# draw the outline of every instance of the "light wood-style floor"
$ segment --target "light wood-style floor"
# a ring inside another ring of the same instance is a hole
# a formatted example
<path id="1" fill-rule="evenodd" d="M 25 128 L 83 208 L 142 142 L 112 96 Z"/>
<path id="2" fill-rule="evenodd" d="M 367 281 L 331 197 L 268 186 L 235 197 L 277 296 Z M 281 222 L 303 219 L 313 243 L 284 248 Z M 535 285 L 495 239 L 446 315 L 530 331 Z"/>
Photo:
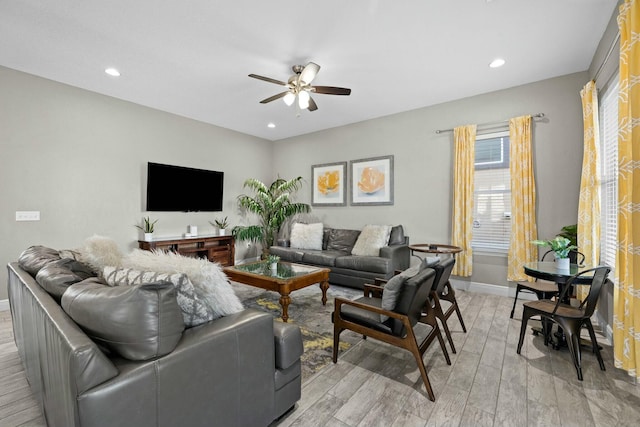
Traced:
<path id="1" fill-rule="evenodd" d="M 513 299 L 504 297 L 458 292 L 458 297 L 468 332 L 464 334 L 454 315 L 450 320 L 458 353 L 450 354 L 453 364 L 448 367 L 436 341 L 425 356 L 428 372 L 436 394 L 436 402 L 429 401 L 412 356 L 407 352 L 370 339 L 361 342 L 340 356 L 337 364 L 328 366 L 303 384 L 302 398 L 291 412 L 273 425 L 279 427 L 304 426 L 521 426 L 640 426 L 640 389 L 626 373 L 613 367 L 612 348 L 602 341 L 606 372 L 601 372 L 594 356 L 586 347 L 583 351 L 584 382 L 578 381 L 567 349 L 557 351 L 543 345 L 542 338 L 528 333 L 520 356 L 516 354 L 521 309 L 515 311 L 517 319 L 508 319 Z M 0 312 L 0 427 L 45 425 L 37 403 L 30 392 L 13 339 L 9 311 Z"/>

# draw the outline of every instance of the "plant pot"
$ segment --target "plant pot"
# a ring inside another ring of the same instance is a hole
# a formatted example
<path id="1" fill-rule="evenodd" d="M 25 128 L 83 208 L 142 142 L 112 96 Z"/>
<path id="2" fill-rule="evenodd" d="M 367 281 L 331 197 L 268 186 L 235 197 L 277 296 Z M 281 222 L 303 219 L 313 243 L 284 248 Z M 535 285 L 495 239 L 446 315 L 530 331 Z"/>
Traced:
<path id="1" fill-rule="evenodd" d="M 226 229 L 222 228 L 219 228 L 219 235 L 222 236 L 226 235 Z"/>
<path id="2" fill-rule="evenodd" d="M 570 259 L 568 258 L 556 258 L 557 269 L 560 270 L 569 270 L 570 268 Z"/>
<path id="3" fill-rule="evenodd" d="M 274 263 L 270 264 L 270 267 L 272 274 L 277 274 L 277 269 L 278 265 L 277 263 Z"/>
<path id="4" fill-rule="evenodd" d="M 153 239 L 153 233 L 144 233 L 144 240 L 147 241 L 152 241 Z"/>

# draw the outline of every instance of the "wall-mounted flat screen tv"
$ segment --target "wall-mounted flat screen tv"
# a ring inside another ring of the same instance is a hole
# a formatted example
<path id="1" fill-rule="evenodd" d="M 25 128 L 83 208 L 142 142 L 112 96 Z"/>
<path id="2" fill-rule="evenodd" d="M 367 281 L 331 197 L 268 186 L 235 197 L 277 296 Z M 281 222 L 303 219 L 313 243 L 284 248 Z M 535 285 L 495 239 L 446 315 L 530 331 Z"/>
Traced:
<path id="1" fill-rule="evenodd" d="M 177 166 L 148 162 L 147 175 L 146 211 L 222 211 L 223 201 L 224 172 Z"/>

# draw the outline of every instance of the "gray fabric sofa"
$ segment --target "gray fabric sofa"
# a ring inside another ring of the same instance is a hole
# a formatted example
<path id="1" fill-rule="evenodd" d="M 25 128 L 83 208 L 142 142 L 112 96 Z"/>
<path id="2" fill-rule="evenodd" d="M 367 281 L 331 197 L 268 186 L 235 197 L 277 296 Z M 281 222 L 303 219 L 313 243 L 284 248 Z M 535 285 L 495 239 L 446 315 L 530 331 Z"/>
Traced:
<path id="1" fill-rule="evenodd" d="M 137 426 L 267 426 L 293 406 L 300 399 L 302 339 L 298 326 L 275 322 L 270 314 L 250 308 L 185 330 L 173 285 L 164 282 L 110 288 L 75 265 L 51 278 L 37 272 L 45 265 L 59 258 L 54 250 L 44 249 L 25 264 L 16 262 L 8 264 L 8 288 L 15 340 L 31 388 L 39 402 L 48 426 Z M 135 327 L 124 328 L 120 342 L 94 339 L 98 334 L 117 334 L 117 327 L 108 328 L 109 321 L 126 323 L 132 318 L 141 319 Z M 115 303 L 111 309 L 105 298 L 113 298 Z M 47 282 L 47 291 L 35 278 Z M 61 293 L 62 307 L 55 295 Z M 82 328 L 72 317 L 84 323 Z M 91 304 L 83 307 L 83 301 Z"/>
<path id="2" fill-rule="evenodd" d="M 362 256 L 352 255 L 351 252 L 360 234 L 360 230 L 330 228 L 324 227 L 323 232 L 322 250 L 291 248 L 289 239 L 278 239 L 277 245 L 270 248 L 270 254 L 279 256 L 283 261 L 316 266 L 330 269 L 329 279 L 330 283 L 354 288 L 362 289 L 366 283 L 373 283 L 376 278 L 390 279 L 395 271 L 409 269 L 410 263 L 409 237 L 405 235 L 402 225 L 392 227 L 388 245 L 380 249 L 378 256 Z"/>

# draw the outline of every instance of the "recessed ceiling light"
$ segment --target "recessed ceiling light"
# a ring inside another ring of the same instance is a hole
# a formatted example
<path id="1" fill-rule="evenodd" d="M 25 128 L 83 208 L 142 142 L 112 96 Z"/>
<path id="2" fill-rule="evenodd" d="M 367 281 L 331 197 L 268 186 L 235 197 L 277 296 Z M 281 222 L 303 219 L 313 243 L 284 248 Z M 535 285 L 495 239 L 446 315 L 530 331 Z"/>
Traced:
<path id="1" fill-rule="evenodd" d="M 497 68 L 502 66 L 505 64 L 505 60 L 501 58 L 497 58 L 495 59 L 488 65 L 492 68 Z"/>
<path id="2" fill-rule="evenodd" d="M 118 77 L 120 76 L 120 72 L 117 69 L 113 68 L 107 68 L 106 70 L 105 68 L 105 73 L 109 75 L 114 77 Z"/>
<path id="3" fill-rule="evenodd" d="M 274 128 L 277 126 L 273 123 L 269 123 L 267 126 L 270 128 Z"/>

